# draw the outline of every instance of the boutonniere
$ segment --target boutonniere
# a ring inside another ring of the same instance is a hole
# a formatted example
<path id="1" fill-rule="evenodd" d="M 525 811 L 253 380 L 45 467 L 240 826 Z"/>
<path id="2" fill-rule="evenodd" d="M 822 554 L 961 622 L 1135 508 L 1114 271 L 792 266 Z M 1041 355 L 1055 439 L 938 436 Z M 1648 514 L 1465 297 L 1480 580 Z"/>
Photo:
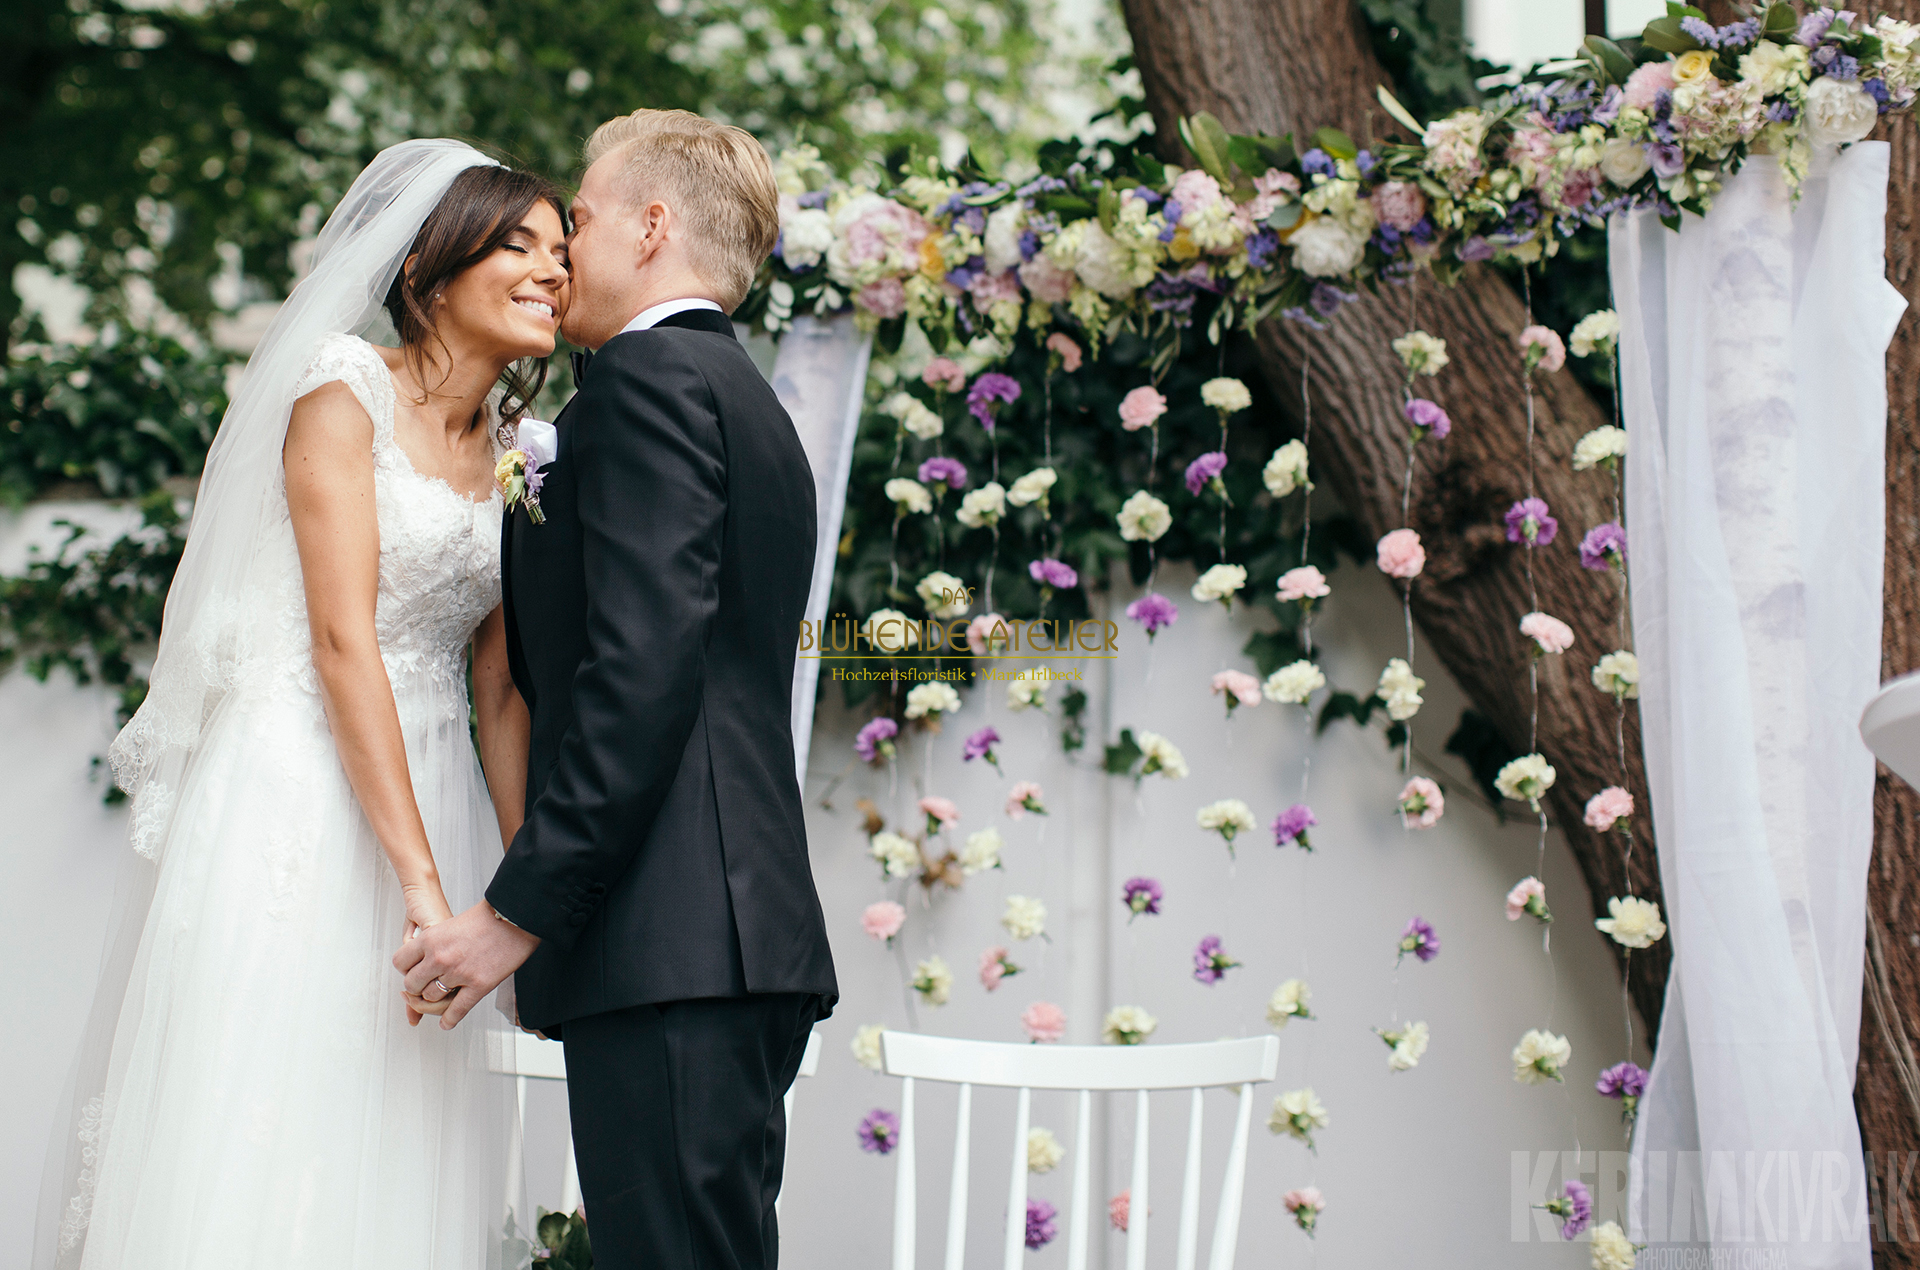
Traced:
<path id="1" fill-rule="evenodd" d="M 545 520 L 538 500 L 545 477 L 545 469 L 557 456 L 557 432 L 551 423 L 524 417 L 515 426 L 515 446 L 503 453 L 496 466 L 496 479 L 509 513 L 518 505 L 524 506 L 532 523 L 538 525 Z"/>

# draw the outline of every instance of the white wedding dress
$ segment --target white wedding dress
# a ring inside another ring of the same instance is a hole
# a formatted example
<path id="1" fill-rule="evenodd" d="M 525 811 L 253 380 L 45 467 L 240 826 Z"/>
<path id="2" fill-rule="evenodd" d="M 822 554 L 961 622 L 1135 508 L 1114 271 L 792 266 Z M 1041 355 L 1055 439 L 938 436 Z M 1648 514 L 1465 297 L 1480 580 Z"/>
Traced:
<path id="1" fill-rule="evenodd" d="M 85 1102 L 78 1129 L 80 1165 L 60 1220 L 58 1264 L 89 1270 L 203 1270 L 207 1268 L 468 1270 L 501 1265 L 510 1154 L 518 1145 L 512 1078 L 489 1073 L 489 1030 L 505 1026 L 490 1005 L 449 1033 L 434 1020 L 409 1028 L 391 960 L 406 921 L 399 885 L 345 776 L 321 704 L 282 472 L 275 482 L 248 584 L 267 600 L 238 637 L 244 645 L 175 790 L 148 788 L 135 808 L 134 847 L 157 860 L 151 903 L 116 1020 L 104 1087 Z M 500 496 L 479 503 L 416 471 L 394 439 L 395 385 L 382 357 L 362 339 L 332 334 L 322 340 L 294 396 L 336 379 L 348 385 L 372 419 L 380 547 L 376 631 L 405 739 L 410 776 L 448 901 L 457 913 L 478 900 L 502 852 L 498 830 L 469 737 L 464 654 L 476 626 L 500 601 Z"/>

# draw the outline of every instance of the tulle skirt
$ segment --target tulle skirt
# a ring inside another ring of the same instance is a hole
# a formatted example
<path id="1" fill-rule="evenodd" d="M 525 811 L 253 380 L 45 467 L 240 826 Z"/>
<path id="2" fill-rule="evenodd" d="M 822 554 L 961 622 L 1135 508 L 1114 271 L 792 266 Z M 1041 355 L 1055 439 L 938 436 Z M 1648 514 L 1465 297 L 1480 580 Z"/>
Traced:
<path id="1" fill-rule="evenodd" d="M 384 1266 L 423 1270 L 473 1270 L 521 1260 L 505 1245 L 519 1139 L 513 1078 L 493 1072 L 507 1021 L 489 1004 L 448 1033 L 432 1019 L 409 1028 L 391 959 L 404 934 L 404 907 L 398 883 L 348 783 L 316 696 L 287 682 L 231 691 L 215 710 L 179 792 L 157 865 L 134 863 L 118 956 L 111 949 L 89 1040 L 100 1056 L 78 1065 L 71 1139 L 51 1164 L 35 1265 L 100 1270 L 204 1270 L 214 1267 L 332 1270 Z M 412 781 L 448 900 L 456 913 L 478 900 L 501 855 L 500 837 L 468 736 L 465 685 L 444 675 L 395 682 Z"/>

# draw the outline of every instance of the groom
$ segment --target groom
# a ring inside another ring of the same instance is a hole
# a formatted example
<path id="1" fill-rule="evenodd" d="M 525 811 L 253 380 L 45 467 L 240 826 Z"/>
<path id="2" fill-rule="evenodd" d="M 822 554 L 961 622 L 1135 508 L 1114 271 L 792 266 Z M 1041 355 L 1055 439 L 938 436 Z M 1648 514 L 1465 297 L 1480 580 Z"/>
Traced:
<path id="1" fill-rule="evenodd" d="M 575 1151 L 598 1266 L 618 1270 L 760 1270 L 778 1261 L 774 1210 L 784 1155 L 783 1096 L 795 1077 L 810 1030 L 837 1000 L 836 980 L 810 868 L 788 715 L 797 643 L 815 551 L 814 480 L 792 423 L 735 337 L 729 319 L 778 236 L 777 190 L 766 153 L 749 134 L 682 111 L 641 110 L 602 125 L 589 140 L 569 245 L 573 295 L 562 328 L 570 343 L 596 349 L 557 425 L 557 449 L 538 495 L 543 524 L 517 506 L 502 531 L 505 610 L 512 676 L 531 713 L 527 814 L 481 904 L 411 939 L 395 958 L 409 994 L 444 1010 L 449 1028 L 514 971 L 520 1022 L 564 1040 Z"/>

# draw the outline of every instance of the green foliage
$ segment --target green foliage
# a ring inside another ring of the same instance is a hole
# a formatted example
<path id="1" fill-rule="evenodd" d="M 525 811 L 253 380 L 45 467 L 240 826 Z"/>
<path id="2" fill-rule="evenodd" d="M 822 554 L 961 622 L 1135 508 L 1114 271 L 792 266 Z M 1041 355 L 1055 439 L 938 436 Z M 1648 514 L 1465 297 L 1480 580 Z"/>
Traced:
<path id="1" fill-rule="evenodd" d="M 569 1214 L 547 1211 L 543 1209 L 536 1225 L 539 1247 L 547 1250 L 548 1256 L 535 1258 L 531 1264 L 537 1270 L 591 1270 L 594 1264 L 585 1220 L 579 1213 Z"/>
<path id="2" fill-rule="evenodd" d="M 197 475 L 225 405 L 225 359 L 198 355 L 174 339 L 144 332 L 116 332 L 87 348 L 28 343 L 15 348 L 15 358 L 0 366 L 0 501 L 16 506 L 62 482 L 83 482 L 110 497 L 138 497 L 159 488 L 171 477 Z"/>
<path id="3" fill-rule="evenodd" d="M 1088 695 L 1078 687 L 1071 687 L 1063 695 L 1061 703 L 1062 719 L 1061 741 L 1063 752 L 1071 754 L 1085 747 L 1086 731 L 1084 715 L 1088 704 Z"/>
<path id="4" fill-rule="evenodd" d="M 1111 775 L 1132 776 L 1144 755 L 1130 728 L 1120 730 L 1118 743 L 1106 746 L 1104 750 L 1103 771 Z"/>
<path id="5" fill-rule="evenodd" d="M 1394 83 L 1396 96 L 1419 121 L 1428 122 L 1460 108 L 1478 105 L 1482 97 L 1474 82 L 1482 76 L 1498 73 L 1505 68 L 1472 55 L 1465 36 L 1461 0 L 1359 0 L 1358 10 L 1367 22 L 1373 51 Z"/>
<path id="6" fill-rule="evenodd" d="M 1495 779 L 1506 764 L 1522 755 L 1507 744 L 1490 720 L 1470 709 L 1464 711 L 1457 727 L 1446 742 L 1445 751 L 1462 759 L 1468 767 L 1476 783 L 1486 795 L 1497 816 L 1504 821 L 1506 800 L 1495 785 Z"/>
<path id="7" fill-rule="evenodd" d="M 1336 721 L 1347 718 L 1364 729 L 1369 726 L 1377 711 L 1385 722 L 1384 735 L 1387 748 L 1393 750 L 1405 743 L 1407 736 L 1406 724 L 1385 718 L 1386 702 L 1376 693 L 1363 698 L 1345 691 L 1336 690 L 1331 693 L 1322 707 L 1316 723 L 1316 733 L 1323 733 Z"/>

